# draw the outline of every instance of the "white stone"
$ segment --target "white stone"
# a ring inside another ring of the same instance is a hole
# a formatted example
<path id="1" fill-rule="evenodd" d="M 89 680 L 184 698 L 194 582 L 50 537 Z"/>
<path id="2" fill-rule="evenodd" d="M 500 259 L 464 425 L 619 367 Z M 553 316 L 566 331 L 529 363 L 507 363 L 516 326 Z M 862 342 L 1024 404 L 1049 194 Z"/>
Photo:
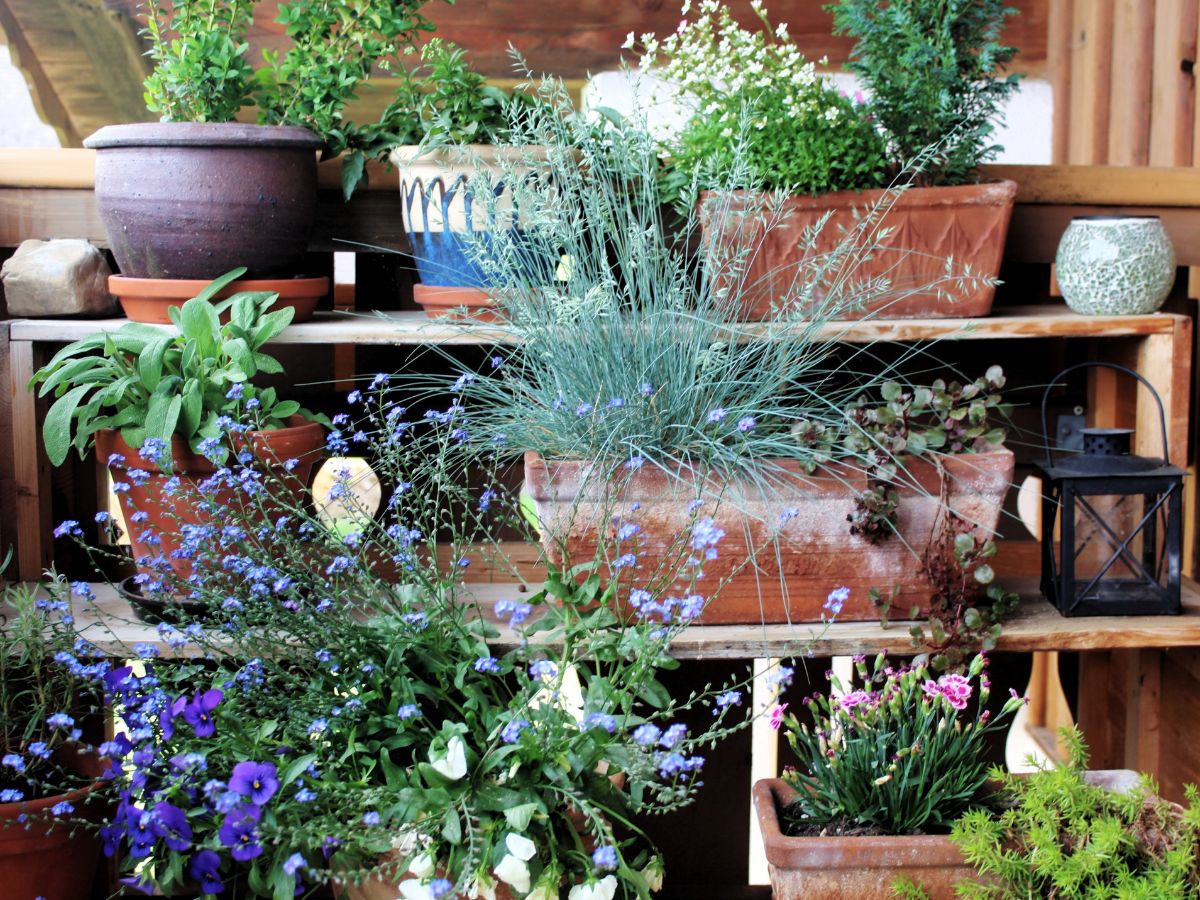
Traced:
<path id="1" fill-rule="evenodd" d="M 5 302 L 10 316 L 17 317 L 88 315 L 102 315 L 114 312 L 118 304 L 108 291 L 107 281 L 112 272 L 102 253 L 88 242 L 80 239 L 58 239 L 49 241 L 29 240 L 22 242 L 14 254 L 0 269 L 0 280 L 3 284 Z"/>

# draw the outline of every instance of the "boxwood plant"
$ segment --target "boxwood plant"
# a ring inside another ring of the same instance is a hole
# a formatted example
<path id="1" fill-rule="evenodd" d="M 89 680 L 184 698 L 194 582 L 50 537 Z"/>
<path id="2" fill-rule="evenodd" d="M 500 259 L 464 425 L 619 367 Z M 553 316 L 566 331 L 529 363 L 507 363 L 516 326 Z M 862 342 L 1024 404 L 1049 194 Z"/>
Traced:
<path id="1" fill-rule="evenodd" d="M 260 388 L 251 383 L 257 375 L 283 372 L 281 364 L 261 348 L 287 328 L 294 314 L 292 308 L 270 311 L 278 295 L 267 292 L 243 292 L 216 303 L 212 299 L 223 287 L 246 272 L 241 267 L 212 282 L 196 297 L 168 311 L 177 333 L 141 323 L 127 323 L 115 331 L 89 337 L 63 348 L 31 379 L 40 396 L 56 396 L 42 426 L 47 455 L 56 466 L 64 462 L 72 447 L 83 457 L 99 429 L 117 429 L 130 447 L 139 448 L 150 438 L 163 442 L 168 463 L 172 434 L 182 436 L 193 450 L 221 460 L 227 452 L 220 440 L 227 424 L 252 409 L 257 429 L 282 428 L 289 417 L 298 413 L 312 420 L 322 420 L 291 400 L 281 400 L 273 387 Z M 223 325 L 219 317 L 228 311 L 229 321 Z"/>

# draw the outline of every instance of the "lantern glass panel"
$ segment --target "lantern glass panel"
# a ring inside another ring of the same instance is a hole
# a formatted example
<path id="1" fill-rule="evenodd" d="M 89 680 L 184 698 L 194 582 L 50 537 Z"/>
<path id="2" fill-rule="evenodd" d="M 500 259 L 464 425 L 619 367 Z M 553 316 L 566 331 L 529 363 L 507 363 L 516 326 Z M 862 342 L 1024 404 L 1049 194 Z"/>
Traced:
<path id="1" fill-rule="evenodd" d="M 1076 600 L 1117 600 L 1129 593 L 1151 585 L 1166 586 L 1168 574 L 1165 549 L 1167 507 L 1159 494 L 1076 494 L 1074 500 L 1073 550 L 1066 551 L 1073 554 Z M 1057 559 L 1064 559 L 1060 533 L 1056 538 Z"/>

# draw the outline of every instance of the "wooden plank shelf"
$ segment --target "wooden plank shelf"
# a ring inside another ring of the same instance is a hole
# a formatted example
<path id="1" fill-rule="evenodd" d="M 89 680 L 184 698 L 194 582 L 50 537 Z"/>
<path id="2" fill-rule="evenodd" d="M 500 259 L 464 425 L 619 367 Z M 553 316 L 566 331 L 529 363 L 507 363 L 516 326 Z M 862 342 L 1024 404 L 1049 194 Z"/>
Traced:
<path id="1" fill-rule="evenodd" d="M 818 338 L 849 343 L 1072 337 L 1137 337 L 1172 334 L 1188 317 L 1171 313 L 1123 316 L 1081 316 L 1061 304 L 1047 305 L 1005 307 L 984 318 L 865 319 L 829 322 L 820 328 Z M 354 313 L 319 312 L 313 321 L 288 327 L 275 341 L 280 344 L 420 345 L 425 344 L 463 344 L 484 345 L 511 342 L 512 336 L 499 326 L 428 318 L 423 312 Z M 119 328 L 129 320 L 122 318 L 106 319 L 20 319 L 10 322 L 10 341 L 70 342 Z M 752 335 L 763 326 L 744 325 L 747 335 Z M 170 331 L 172 325 L 156 326 Z"/>
<path id="2" fill-rule="evenodd" d="M 1013 652 L 1050 650 L 1073 651 L 1200 647 L 1200 585 L 1185 579 L 1181 616 L 1144 616 L 1064 618 L 1037 592 L 1035 579 L 1012 579 L 1023 600 L 1013 618 L 1005 625 L 997 650 Z M 681 659 L 745 659 L 807 655 L 822 657 L 887 652 L 902 656 L 914 654 L 908 630 L 911 622 L 893 621 L 886 630 L 877 622 L 836 622 L 826 627 L 820 624 L 691 626 L 683 631 L 671 646 L 673 655 Z M 172 650 L 153 627 L 136 619 L 127 601 L 107 584 L 94 584 L 95 604 L 73 600 L 77 631 L 106 654 L 116 657 L 131 656 L 134 644 L 143 642 L 156 646 L 165 657 L 189 652 Z M 518 583 L 468 584 L 464 595 L 477 601 L 486 619 L 499 624 L 491 609 L 497 601 L 528 596 L 529 588 Z M 495 648 L 503 653 L 517 646 L 517 637 L 503 626 Z"/>

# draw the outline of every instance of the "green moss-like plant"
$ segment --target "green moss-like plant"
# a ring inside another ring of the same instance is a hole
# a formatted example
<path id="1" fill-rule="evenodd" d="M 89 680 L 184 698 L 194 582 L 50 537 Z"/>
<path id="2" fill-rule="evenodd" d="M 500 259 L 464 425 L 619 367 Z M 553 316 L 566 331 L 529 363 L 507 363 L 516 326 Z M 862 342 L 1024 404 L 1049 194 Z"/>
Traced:
<path id="1" fill-rule="evenodd" d="M 1187 786 L 1187 809 L 1157 798 L 1155 785 L 1149 776 L 1143 776 L 1136 790 L 1120 794 L 1086 782 L 1087 749 L 1078 730 L 1062 731 L 1069 750 L 1069 762 L 1022 777 L 996 772 L 1013 804 L 998 814 L 987 810 L 970 810 L 955 825 L 951 835 L 966 859 L 989 883 L 962 883 L 957 886 L 959 896 L 973 900 L 985 898 L 1142 898 L 1164 900 L 1200 897 L 1200 808 L 1195 787 Z"/>

